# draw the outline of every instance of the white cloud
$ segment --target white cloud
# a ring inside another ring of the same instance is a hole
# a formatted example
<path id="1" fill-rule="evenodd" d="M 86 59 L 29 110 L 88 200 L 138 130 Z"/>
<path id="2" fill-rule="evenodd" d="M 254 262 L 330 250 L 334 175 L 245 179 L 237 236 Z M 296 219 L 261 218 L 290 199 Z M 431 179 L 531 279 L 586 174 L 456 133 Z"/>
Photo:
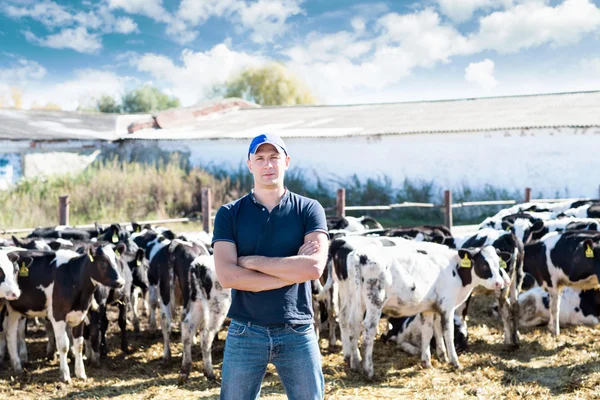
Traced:
<path id="1" fill-rule="evenodd" d="M 588 73 L 596 74 L 600 76 L 600 57 L 596 57 L 594 58 L 585 58 L 581 60 L 579 64 L 583 72 Z"/>
<path id="2" fill-rule="evenodd" d="M 178 9 L 177 16 L 194 26 L 205 22 L 212 17 L 221 17 L 231 15 L 231 13 L 239 9 L 242 4 L 237 0 L 206 0 L 202 1 L 192 0 L 182 0 Z"/>
<path id="3" fill-rule="evenodd" d="M 50 35 L 44 38 L 39 38 L 31 32 L 27 31 L 24 34 L 27 40 L 40 46 L 61 49 L 71 49 L 83 53 L 95 53 L 102 48 L 102 44 L 98 35 L 89 33 L 86 28 L 82 27 L 65 29 L 56 34 Z"/>
<path id="4" fill-rule="evenodd" d="M 478 51 L 487 50 L 495 50 L 502 53 L 515 52 L 549 43 L 556 46 L 562 46 L 576 43 L 586 34 L 599 31 L 600 25 L 600 9 L 587 0 L 567 0 L 553 8 L 539 1 L 524 3 L 504 12 L 495 12 L 480 19 L 480 27 L 478 32 L 470 37 L 473 44 Z"/>
<path id="5" fill-rule="evenodd" d="M 11 85 L 32 80 L 38 80 L 44 78 L 47 72 L 45 68 L 37 62 L 25 59 L 19 59 L 16 64 L 9 68 L 0 69 L 0 82 Z"/>
<path id="6" fill-rule="evenodd" d="M 510 0 L 437 0 L 441 12 L 453 20 L 460 23 L 467 21 L 472 17 L 473 13 L 477 10 L 486 9 L 484 10 L 495 9 L 501 7 L 511 7 L 512 1 Z"/>
<path id="7" fill-rule="evenodd" d="M 366 24 L 365 20 L 363 18 L 359 17 L 355 17 L 351 19 L 351 25 L 354 30 L 356 34 L 361 34 L 365 32 Z"/>
<path id="8" fill-rule="evenodd" d="M 115 22 L 114 27 L 115 32 L 123 34 L 129 34 L 133 32 L 137 31 L 137 25 L 131 18 L 125 17 L 119 17 L 121 18 L 117 18 Z"/>
<path id="9" fill-rule="evenodd" d="M 275 37 L 284 33 L 286 28 L 286 20 L 293 15 L 300 14 L 302 10 L 299 5 L 300 0 L 259 0 L 253 3 L 247 2 L 239 11 L 239 17 L 241 22 L 245 29 L 252 31 L 251 38 L 255 43 L 263 43 L 272 41 Z"/>
<path id="10" fill-rule="evenodd" d="M 262 64 L 266 59 L 246 53 L 233 51 L 222 43 L 205 52 L 194 52 L 190 50 L 183 50 L 181 57 L 181 62 L 177 66 L 169 57 L 148 53 L 132 61 L 139 71 L 150 73 L 156 85 L 170 88 L 175 96 L 179 98 L 183 105 L 192 105 L 204 98 L 213 85 L 224 82 L 245 67 Z"/>
<path id="11" fill-rule="evenodd" d="M 147 16 L 157 21 L 164 22 L 170 21 L 170 15 L 164 8 L 162 4 L 162 0 L 106 0 L 110 9 L 121 9 L 131 14 L 139 14 Z"/>
<path id="12" fill-rule="evenodd" d="M 489 59 L 486 59 L 482 61 L 477 63 L 472 63 L 468 65 L 465 70 L 465 80 L 470 83 L 475 84 L 479 86 L 485 90 L 491 90 L 497 85 L 497 81 L 494 77 L 494 69 L 495 65 L 493 61 Z"/>
<path id="13" fill-rule="evenodd" d="M 4 11 L 9 17 L 16 18 L 29 17 L 37 20 L 48 27 L 58 27 L 70 24 L 73 20 L 73 16 L 61 6 L 53 2 L 47 1 L 41 2 L 43 3 L 36 4 L 29 8 L 27 7 L 19 7 L 11 5 L 4 7 Z"/>
<path id="14" fill-rule="evenodd" d="M 329 61 L 336 60 L 341 58 L 350 60 L 358 58 L 369 52 L 374 45 L 372 41 L 361 40 L 355 35 L 345 31 L 341 31 L 333 34 L 325 35 L 313 32 L 306 36 L 306 43 L 302 45 L 297 45 L 283 51 L 293 62 L 300 63 L 305 63 L 313 61 Z"/>

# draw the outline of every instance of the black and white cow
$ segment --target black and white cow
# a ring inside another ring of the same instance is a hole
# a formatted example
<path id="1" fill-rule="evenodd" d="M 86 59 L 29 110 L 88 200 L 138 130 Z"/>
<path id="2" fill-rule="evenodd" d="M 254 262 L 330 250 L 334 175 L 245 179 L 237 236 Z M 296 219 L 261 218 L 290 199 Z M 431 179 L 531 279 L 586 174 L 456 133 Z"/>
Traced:
<path id="1" fill-rule="evenodd" d="M 561 232 L 569 230 L 571 231 L 576 230 L 581 230 L 600 231 L 600 221 L 593 218 L 585 218 L 565 217 L 559 219 L 543 221 L 543 228 L 533 232 L 531 239 L 536 240 L 541 239 L 546 234 L 552 232 Z"/>
<path id="2" fill-rule="evenodd" d="M 19 256 L 17 262 L 20 267 L 18 283 L 22 293 L 21 297 L 8 303 L 8 321 L 7 334 L 8 348 L 13 368 L 18 373 L 23 372 L 17 346 L 18 341 L 17 332 L 20 318 L 27 317 L 47 317 L 52 323 L 60 359 L 61 379 L 67 382 L 71 381 L 67 360 L 69 341 L 67 334 L 67 325 L 73 327 L 73 352 L 75 356 L 75 373 L 78 378 L 86 379 L 82 356 L 83 342 L 83 323 L 92 302 L 94 292 L 98 286 L 103 285 L 118 288 L 125 283 L 118 270 L 116 256 L 112 244 L 95 247 L 91 246 L 82 254 L 67 250 L 52 252 L 19 251 L 14 254 Z M 115 248 L 121 253 L 125 250 L 125 245 L 119 245 Z"/>
<path id="3" fill-rule="evenodd" d="M 423 329 L 422 320 L 420 315 L 396 318 L 388 318 L 389 330 L 382 336 L 383 342 L 394 341 L 404 351 L 409 354 L 416 356 L 420 354 L 422 346 L 421 339 L 421 333 Z M 454 345 L 458 355 L 466 350 L 468 345 L 468 335 L 466 327 L 459 315 L 455 313 L 454 320 Z M 434 323 L 440 323 L 438 315 L 434 316 Z M 442 338 L 433 336 L 432 341 L 444 340 Z M 437 342 L 433 345 L 437 348 Z"/>
<path id="4" fill-rule="evenodd" d="M 94 228 L 85 229 L 59 225 L 59 226 L 52 227 L 38 228 L 28 235 L 27 238 L 53 238 L 55 239 L 60 238 L 64 239 L 85 240 L 87 241 L 98 236 L 100 230 L 98 225 Z"/>
<path id="5" fill-rule="evenodd" d="M 93 307 L 88 314 L 89 324 L 85 330 L 88 335 L 84 335 L 86 342 L 86 354 L 91 363 L 96 366 L 100 366 L 100 357 L 105 357 L 108 353 L 108 347 L 106 339 L 106 333 L 108 328 L 107 305 L 116 305 L 119 310 L 118 321 L 121 337 L 121 350 L 126 354 L 130 353 L 126 329 L 127 311 L 131 303 L 131 299 L 133 280 L 130 264 L 136 264 L 136 254 L 127 251 L 122 254 L 115 250 L 118 270 L 124 281 L 123 287 L 115 288 L 104 286 L 99 286 L 94 293 L 94 298 L 97 305 L 97 311 Z"/>
<path id="6" fill-rule="evenodd" d="M 139 299 L 142 298 L 142 304 L 147 316 L 148 310 L 148 306 L 146 301 L 146 297 L 149 289 L 148 271 L 149 267 L 149 263 L 145 257 L 143 249 L 138 249 L 135 254 L 136 254 L 135 259 L 128 262 L 128 264 L 132 274 L 132 290 L 131 297 L 132 321 L 135 333 L 140 331 L 139 303 Z"/>
<path id="7" fill-rule="evenodd" d="M 16 263 L 18 260 L 18 255 L 14 253 L 14 248 L 9 247 L 0 249 L 0 299 L 17 300 L 21 294 L 21 291 L 17 282 L 18 267 Z"/>
<path id="8" fill-rule="evenodd" d="M 373 218 L 368 216 L 355 217 L 347 216 L 341 217 L 328 217 L 327 220 L 328 230 L 344 230 L 350 232 L 361 232 L 370 229 L 369 223 L 371 224 L 377 229 L 381 229 L 383 228 L 381 224 Z"/>
<path id="9" fill-rule="evenodd" d="M 589 231 L 550 232 L 539 240 L 525 245 L 524 271 L 534 276 L 538 284 L 548 291 L 550 300 L 550 310 L 549 329 L 554 336 L 559 336 L 559 315 L 561 294 L 565 286 L 569 286 L 585 290 L 599 288 L 600 266 L 600 233 Z"/>
<path id="10" fill-rule="evenodd" d="M 487 246 L 482 249 L 465 249 L 434 252 L 430 253 L 403 245 L 386 247 L 371 246 L 352 251 L 347 258 L 347 278 L 340 281 L 340 322 L 345 360 L 349 358 L 350 367 L 356 371 L 359 367 L 358 339 L 363 325 L 363 368 L 369 378 L 373 376 L 372 350 L 378 323 L 382 313 L 399 317 L 419 314 L 423 324 L 421 356 L 423 367 L 431 367 L 430 342 L 435 325 L 433 321 L 436 313 L 440 315 L 442 333 L 452 365 L 460 367 L 454 344 L 453 318 L 456 307 L 465 301 L 475 287 L 481 285 L 490 290 L 500 290 L 506 284 L 500 272 L 500 259 L 493 246 Z M 505 262 L 510 260 L 511 254 L 502 253 L 501 257 Z M 443 359 L 446 355 L 442 343 L 440 345 Z"/>
<path id="11" fill-rule="evenodd" d="M 231 290 L 223 288 L 218 282 L 212 255 L 202 255 L 195 258 L 190 266 L 186 291 L 190 294 L 184 306 L 184 313 L 181 327 L 183 347 L 183 357 L 180 378 L 185 381 L 188 377 L 192 366 L 191 348 L 193 339 L 197 330 L 200 329 L 200 341 L 202 352 L 204 374 L 209 379 L 215 379 L 212 363 L 212 343 L 222 325 L 231 304 Z"/>
<path id="12" fill-rule="evenodd" d="M 596 325 L 599 323 L 600 311 L 600 290 L 583 290 L 566 286 L 562 293 L 560 303 L 559 326 L 578 325 Z M 520 294 L 519 299 L 521 312 L 520 317 L 520 325 L 524 327 L 531 327 L 549 323 L 550 317 L 550 299 L 548 293 L 540 287 L 536 287 Z"/>

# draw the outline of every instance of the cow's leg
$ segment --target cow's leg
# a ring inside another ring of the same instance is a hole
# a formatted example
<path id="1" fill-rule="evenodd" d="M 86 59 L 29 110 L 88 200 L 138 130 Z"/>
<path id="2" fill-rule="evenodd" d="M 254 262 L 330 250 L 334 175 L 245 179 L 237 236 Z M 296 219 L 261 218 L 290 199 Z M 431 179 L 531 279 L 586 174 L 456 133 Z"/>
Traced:
<path id="1" fill-rule="evenodd" d="M 67 355 L 69 347 L 69 340 L 68 335 L 66 329 L 66 325 L 65 321 L 52 321 L 53 328 L 55 336 L 57 348 L 59 355 L 60 368 L 61 380 L 68 383 L 71 383 L 70 373 L 67 359 Z"/>
<path id="2" fill-rule="evenodd" d="M 519 333 L 520 305 L 518 299 L 522 284 L 523 268 L 522 263 L 517 260 L 514 265 L 515 266 L 511 282 L 509 297 L 510 303 L 510 311 L 513 329 L 512 334 L 512 346 L 518 347 L 520 343 L 519 337 Z"/>
<path id="3" fill-rule="evenodd" d="M 433 333 L 433 322 L 434 316 L 432 312 L 424 312 L 419 315 L 421 322 L 422 328 L 421 333 L 421 363 L 423 368 L 432 368 L 431 359 L 430 346 L 431 340 Z"/>
<path id="4" fill-rule="evenodd" d="M 13 370 L 17 373 L 22 373 L 23 371 L 22 366 L 18 352 L 18 336 L 19 320 L 22 318 L 21 315 L 14 311 L 8 313 L 8 322 L 6 332 L 8 350 L 10 357 Z"/>
<path id="5" fill-rule="evenodd" d="M 436 353 L 439 360 L 446 363 L 448 362 L 448 356 L 446 350 L 445 341 L 443 336 L 443 332 L 441 323 L 441 319 L 440 315 L 436 313 L 433 319 L 433 331 L 435 339 L 436 347 Z"/>
<path id="6" fill-rule="evenodd" d="M 226 311 L 222 310 L 220 314 L 214 314 L 210 315 L 210 318 L 205 318 L 205 322 L 203 330 L 205 336 L 201 339 L 203 362 L 203 370 L 206 377 L 211 380 L 216 379 L 213 369 L 212 360 L 212 346 L 213 342 L 224 322 L 226 315 Z"/>
<path id="7" fill-rule="evenodd" d="M 18 351 L 20 360 L 22 364 L 26 364 L 28 361 L 28 355 L 26 343 L 25 339 L 26 335 L 26 330 L 27 318 L 21 318 L 19 322 L 18 329 Z"/>
<path id="8" fill-rule="evenodd" d="M 46 332 L 47 339 L 46 354 L 46 358 L 50 361 L 54 359 L 57 350 L 56 348 L 56 344 L 54 332 L 52 324 L 47 317 L 44 321 Z"/>
<path id="9" fill-rule="evenodd" d="M 83 360 L 83 331 L 84 323 L 83 321 L 78 325 L 72 328 L 73 336 L 73 340 L 72 351 L 74 355 L 74 364 L 75 374 L 77 378 L 84 380 L 88 379 L 87 378 L 85 371 Z"/>
<path id="10" fill-rule="evenodd" d="M 132 314 L 133 318 L 132 319 L 134 330 L 134 332 L 140 332 L 139 311 L 139 300 L 141 292 L 141 288 L 135 287 L 137 288 L 134 288 L 131 300 L 131 304 Z"/>
<path id="11" fill-rule="evenodd" d="M 559 322 L 560 303 L 563 287 L 558 287 L 556 288 L 548 288 L 550 307 L 550 311 L 549 328 L 551 333 L 554 337 L 558 337 L 559 333 L 560 333 Z"/>
<path id="12" fill-rule="evenodd" d="M 201 317 L 201 313 L 199 304 L 200 300 L 195 301 L 197 302 L 190 302 L 185 313 L 181 326 L 181 331 L 183 348 L 182 361 L 182 365 L 180 373 L 180 380 L 186 380 L 189 376 L 192 365 L 192 357 L 191 353 L 192 343 Z"/>
<path id="13" fill-rule="evenodd" d="M 504 341 L 506 345 L 510 346 L 515 345 L 513 340 L 515 336 L 515 332 L 516 328 L 513 323 L 513 316 L 511 310 L 511 306 L 508 301 L 507 295 L 508 295 L 506 288 L 502 290 L 497 298 L 498 305 L 498 309 L 502 322 L 504 330 Z"/>
<path id="14" fill-rule="evenodd" d="M 320 337 L 321 323 L 321 316 L 320 303 L 317 299 L 316 301 L 314 298 L 312 300 L 314 316 L 314 328 L 317 339 L 318 341 Z"/>
<path id="15" fill-rule="evenodd" d="M 338 295 L 337 290 L 337 285 L 333 285 L 326 299 L 326 304 L 328 312 L 329 339 L 329 345 L 328 347 L 330 351 L 334 351 L 336 346 L 337 341 L 336 332 L 336 325 L 337 327 L 336 317 L 339 313 L 337 307 L 338 302 L 336 296 Z"/>
<path id="16" fill-rule="evenodd" d="M 149 297 L 148 301 L 149 305 L 149 324 L 148 329 L 150 333 L 155 333 L 157 329 L 156 314 L 156 309 L 158 306 L 158 286 L 152 285 L 149 288 Z"/>
<path id="17" fill-rule="evenodd" d="M 90 320 L 89 329 L 89 352 L 86 345 L 86 353 L 89 363 L 96 367 L 100 367 L 100 341 L 101 343 L 100 334 L 100 315 L 99 311 L 89 310 L 89 322 Z"/>
<path id="18" fill-rule="evenodd" d="M 453 316 L 454 314 L 452 310 L 440 312 L 442 329 L 444 336 L 444 338 L 447 349 L 450 362 L 453 366 L 457 368 L 461 368 L 458 358 L 454 342 L 454 331 Z"/>
<path id="19" fill-rule="evenodd" d="M 369 378 L 373 377 L 374 372 L 372 356 L 374 343 L 377 332 L 377 328 L 381 315 L 381 309 L 371 304 L 367 308 L 364 321 L 363 348 L 363 368 Z"/>
<path id="20" fill-rule="evenodd" d="M 108 328 L 108 322 L 107 314 L 106 305 L 100 305 L 100 310 L 99 314 L 100 322 L 100 357 L 105 358 L 108 354 L 108 347 L 107 342 L 106 335 Z"/>
<path id="21" fill-rule="evenodd" d="M 120 302 L 118 305 L 119 311 L 118 322 L 120 330 L 121 336 L 121 350 L 128 355 L 129 351 L 129 347 L 126 328 L 127 320 L 127 305 L 129 302 L 124 303 Z"/>
<path id="22" fill-rule="evenodd" d="M 163 365 L 168 365 L 171 360 L 170 340 L 171 328 L 171 307 L 169 303 L 165 304 L 161 301 L 161 324 L 163 339 L 164 346 L 163 357 Z"/>
<path id="23" fill-rule="evenodd" d="M 351 344 L 350 319 L 349 306 L 347 302 L 343 301 L 340 307 L 340 328 L 342 343 L 342 347 L 344 358 L 345 364 L 350 364 L 352 349 Z M 345 293 L 344 288 L 342 288 L 342 292 Z"/>

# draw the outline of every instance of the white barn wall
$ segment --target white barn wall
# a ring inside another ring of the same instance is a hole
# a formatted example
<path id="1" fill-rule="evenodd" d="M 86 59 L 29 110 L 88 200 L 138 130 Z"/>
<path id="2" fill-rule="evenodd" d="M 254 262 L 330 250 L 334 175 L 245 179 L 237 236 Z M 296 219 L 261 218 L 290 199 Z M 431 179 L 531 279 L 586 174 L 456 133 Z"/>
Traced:
<path id="1" fill-rule="evenodd" d="M 361 178 L 373 177 L 384 173 L 392 178 L 394 185 L 400 186 L 405 178 L 433 181 L 441 188 L 458 189 L 464 184 L 474 189 L 482 189 L 486 184 L 498 188 L 523 191 L 525 187 L 532 187 L 535 195 L 540 193 L 547 197 L 559 196 L 586 197 L 597 197 L 600 183 L 600 130 L 567 128 L 461 133 L 365 136 L 334 138 L 285 138 L 292 160 L 292 166 L 314 171 L 323 178 L 336 176 L 344 178 L 356 174 Z M 234 168 L 245 160 L 249 139 L 220 139 L 218 140 L 156 141 L 156 145 L 166 151 L 182 151 L 189 154 L 191 165 L 217 164 Z M 127 146 L 139 146 L 141 141 L 130 141 Z M 143 141 L 143 145 L 153 147 L 150 141 Z"/>

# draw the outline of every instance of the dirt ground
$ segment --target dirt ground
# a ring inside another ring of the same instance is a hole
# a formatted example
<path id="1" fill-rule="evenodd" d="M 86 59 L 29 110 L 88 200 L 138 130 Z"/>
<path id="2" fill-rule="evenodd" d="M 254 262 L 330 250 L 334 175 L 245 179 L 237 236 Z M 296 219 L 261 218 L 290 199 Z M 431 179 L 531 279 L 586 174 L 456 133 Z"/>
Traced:
<path id="1" fill-rule="evenodd" d="M 463 366 L 461 371 L 434 360 L 434 368 L 429 370 L 422 369 L 418 358 L 406 354 L 392 346 L 377 341 L 374 353 L 375 377 L 371 382 L 344 366 L 341 349 L 333 353 L 327 352 L 328 340 L 321 339 L 327 399 L 459 399 L 468 398 L 487 399 L 554 398 L 585 399 L 600 398 L 600 364 L 597 338 L 600 334 L 600 327 L 572 327 L 563 329 L 558 340 L 552 338 L 545 327 L 526 330 L 521 334 L 522 346 L 514 352 L 504 346 L 499 322 L 488 315 L 490 299 L 480 295 L 472 303 L 469 325 L 469 351 L 458 356 Z M 201 356 L 199 347 L 194 348 L 194 367 L 188 383 L 178 385 L 179 368 L 181 361 L 181 347 L 178 329 L 174 332 L 172 345 L 173 363 L 167 368 L 161 367 L 162 341 L 160 334 L 153 336 L 143 330 L 138 334 L 130 332 L 130 340 L 136 351 L 130 355 L 124 355 L 119 349 L 118 326 L 111 322 L 109 341 L 110 353 L 99 368 L 86 366 L 88 378 L 85 382 L 74 378 L 71 386 L 58 382 L 58 361 L 47 362 L 44 357 L 46 339 L 43 328 L 31 326 L 28 341 L 30 360 L 24 376 L 14 376 L 7 359 L 0 372 L 0 399 L 191 399 L 218 398 L 219 383 L 207 381 L 201 373 Z M 262 398 L 285 398 L 285 393 L 274 369 L 270 368 L 263 384 Z M 218 377 L 220 373 L 226 329 L 221 332 L 213 350 L 213 359 Z M 116 312 L 111 312 L 111 320 L 116 320 Z M 70 374 L 74 377 L 73 364 Z"/>

